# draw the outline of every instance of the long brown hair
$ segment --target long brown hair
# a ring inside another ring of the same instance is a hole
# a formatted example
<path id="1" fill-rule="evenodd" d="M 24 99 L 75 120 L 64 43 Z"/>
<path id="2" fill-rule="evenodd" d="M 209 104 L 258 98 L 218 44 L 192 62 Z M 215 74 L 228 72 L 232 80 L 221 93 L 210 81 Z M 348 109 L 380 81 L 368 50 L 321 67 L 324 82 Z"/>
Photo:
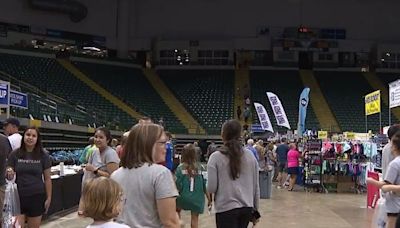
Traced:
<path id="1" fill-rule="evenodd" d="M 230 172 L 232 180 L 238 179 L 241 171 L 241 161 L 243 154 L 242 144 L 240 140 L 241 132 L 242 132 L 242 128 L 239 121 L 235 120 L 228 120 L 223 124 L 222 129 L 222 138 L 224 143 L 224 147 L 221 151 L 224 155 L 228 156 L 229 160 Z"/>
<path id="2" fill-rule="evenodd" d="M 135 124 L 130 131 L 125 147 L 124 146 L 125 154 L 121 160 L 121 166 L 129 169 L 141 167 L 145 163 L 153 164 L 153 148 L 157 140 L 159 140 L 162 135 L 164 131 L 160 125 L 152 124 Z"/>
<path id="3" fill-rule="evenodd" d="M 195 146 L 192 144 L 186 144 L 183 148 L 181 161 L 186 169 L 190 177 L 194 177 L 197 173 L 197 163 Z"/>

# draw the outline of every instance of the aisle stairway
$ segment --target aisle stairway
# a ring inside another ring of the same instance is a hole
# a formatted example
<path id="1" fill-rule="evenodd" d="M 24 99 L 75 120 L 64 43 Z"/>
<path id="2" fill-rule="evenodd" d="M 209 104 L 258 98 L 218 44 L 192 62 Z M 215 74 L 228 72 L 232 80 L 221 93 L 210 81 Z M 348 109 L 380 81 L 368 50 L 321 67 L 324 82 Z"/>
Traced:
<path id="1" fill-rule="evenodd" d="M 377 76 L 375 72 L 367 72 L 363 73 L 364 78 L 368 81 L 369 85 L 375 90 L 380 90 L 381 92 L 381 99 L 386 106 L 389 106 L 388 87 L 388 86 L 383 83 Z M 399 120 L 400 120 L 400 109 L 396 108 L 391 110 L 393 115 Z"/>
<path id="2" fill-rule="evenodd" d="M 190 134 L 206 134 L 204 129 L 185 108 L 180 102 L 174 95 L 171 91 L 159 77 L 157 73 L 151 69 L 143 69 L 144 74 L 153 87 L 159 94 L 160 96 L 176 116 L 188 130 Z"/>
<path id="3" fill-rule="evenodd" d="M 92 80 L 83 73 L 70 62 L 66 60 L 61 59 L 57 59 L 58 62 L 66 69 L 77 78 L 83 82 L 92 89 L 115 105 L 135 119 L 139 119 L 143 116 L 142 115 L 131 108 L 118 98 L 109 92 Z"/>
<path id="4" fill-rule="evenodd" d="M 331 131 L 336 132 L 342 132 L 337 121 L 321 90 L 321 89 L 315 77 L 314 76 L 313 71 L 309 70 L 300 70 L 300 76 L 303 82 L 304 87 L 310 87 L 310 99 L 311 105 L 318 120 L 322 129 Z"/>
<path id="5" fill-rule="evenodd" d="M 236 118 L 237 118 L 236 113 L 237 107 L 240 106 L 242 111 L 242 117 L 240 121 L 243 126 L 245 123 L 243 116 L 244 102 L 244 93 L 248 93 L 249 96 L 250 94 L 250 86 L 249 88 L 250 82 L 250 72 L 248 68 L 242 68 L 240 69 L 236 69 L 235 72 L 235 80 L 234 84 L 235 88 L 234 107 L 234 113 Z M 252 116 L 251 114 L 247 124 L 252 122 Z"/>

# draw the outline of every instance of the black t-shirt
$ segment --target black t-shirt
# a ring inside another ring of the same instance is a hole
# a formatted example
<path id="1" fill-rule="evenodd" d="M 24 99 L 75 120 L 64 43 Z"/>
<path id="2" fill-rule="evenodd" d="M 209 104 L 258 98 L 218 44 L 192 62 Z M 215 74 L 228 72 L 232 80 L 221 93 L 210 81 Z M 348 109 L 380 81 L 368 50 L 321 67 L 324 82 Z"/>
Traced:
<path id="1" fill-rule="evenodd" d="M 28 196 L 45 193 L 45 186 L 43 180 L 43 172 L 51 167 L 51 161 L 47 152 L 43 152 L 40 159 L 34 159 L 31 153 L 24 153 L 24 157 L 18 158 L 18 150 L 11 152 L 8 161 L 8 165 L 14 169 L 16 173 L 16 181 L 18 189 L 19 194 L 23 196 Z"/>
<path id="2" fill-rule="evenodd" d="M 278 158 L 278 162 L 282 163 L 286 163 L 287 161 L 287 154 L 289 150 L 289 146 L 286 144 L 282 144 L 278 146 L 276 150 L 277 158 Z"/>

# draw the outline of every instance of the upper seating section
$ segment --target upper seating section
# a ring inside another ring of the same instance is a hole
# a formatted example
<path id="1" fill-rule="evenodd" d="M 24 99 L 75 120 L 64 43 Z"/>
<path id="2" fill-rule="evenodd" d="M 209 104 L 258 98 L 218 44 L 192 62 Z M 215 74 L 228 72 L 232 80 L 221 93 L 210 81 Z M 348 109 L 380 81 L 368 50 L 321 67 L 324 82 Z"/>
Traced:
<path id="1" fill-rule="evenodd" d="M 299 96 L 304 87 L 299 75 L 298 71 L 255 70 L 254 70 L 251 70 L 250 75 L 251 96 L 252 102 L 258 102 L 264 105 L 268 113 L 275 131 L 283 132 L 287 129 L 276 125 L 275 118 L 267 97 L 266 92 L 271 92 L 276 94 L 281 101 L 292 129 L 297 129 L 298 117 Z M 310 102 L 307 109 L 306 124 L 306 129 L 319 129 L 319 124 Z M 258 122 L 257 114 L 253 112 L 254 122 Z"/>
<path id="2" fill-rule="evenodd" d="M 192 115 L 204 127 L 208 134 L 220 134 L 222 124 L 227 120 L 233 118 L 234 80 L 234 70 L 160 70 L 158 73 L 162 79 L 175 95 Z"/>
<path id="3" fill-rule="evenodd" d="M 365 95 L 374 91 L 360 72 L 340 72 L 338 71 L 332 72 L 319 71 L 315 72 L 315 76 L 319 83 L 322 91 L 336 118 L 343 132 L 345 131 L 365 132 L 365 112 L 364 97 Z M 379 114 L 369 115 L 367 120 L 368 124 L 367 127 L 374 132 L 378 132 L 379 128 Z M 382 127 L 388 125 L 388 106 L 381 102 L 382 122 Z"/>
<path id="4" fill-rule="evenodd" d="M 127 114 L 115 106 L 78 79 L 63 67 L 54 59 L 50 58 L 38 57 L 19 55 L 0 53 L 0 70 L 5 72 L 18 79 L 21 81 L 28 83 L 40 89 L 40 90 L 54 94 L 70 102 L 75 105 L 80 105 L 86 108 L 87 112 L 95 118 L 97 124 L 105 124 L 114 123 L 119 126 L 119 129 L 128 129 L 135 121 Z"/>
<path id="5" fill-rule="evenodd" d="M 167 129 L 173 133 L 187 133 L 186 129 L 169 108 L 163 101 L 159 94 L 157 92 L 152 86 L 139 68 L 104 64 L 80 62 L 74 62 L 75 67 L 76 66 L 84 73 L 94 81 L 122 100 L 126 103 L 133 107 L 139 112 L 157 121 L 162 116 Z"/>

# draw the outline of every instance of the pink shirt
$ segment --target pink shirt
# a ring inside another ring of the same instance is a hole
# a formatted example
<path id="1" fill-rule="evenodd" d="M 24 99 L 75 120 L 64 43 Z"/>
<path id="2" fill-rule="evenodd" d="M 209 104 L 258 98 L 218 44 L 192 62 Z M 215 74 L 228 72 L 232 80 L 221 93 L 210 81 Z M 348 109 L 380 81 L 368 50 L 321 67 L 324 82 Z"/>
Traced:
<path id="1" fill-rule="evenodd" d="M 288 168 L 298 167 L 299 165 L 299 161 L 298 161 L 300 156 L 299 152 L 296 150 L 291 149 L 291 151 L 290 149 L 287 155 L 288 163 Z"/>

